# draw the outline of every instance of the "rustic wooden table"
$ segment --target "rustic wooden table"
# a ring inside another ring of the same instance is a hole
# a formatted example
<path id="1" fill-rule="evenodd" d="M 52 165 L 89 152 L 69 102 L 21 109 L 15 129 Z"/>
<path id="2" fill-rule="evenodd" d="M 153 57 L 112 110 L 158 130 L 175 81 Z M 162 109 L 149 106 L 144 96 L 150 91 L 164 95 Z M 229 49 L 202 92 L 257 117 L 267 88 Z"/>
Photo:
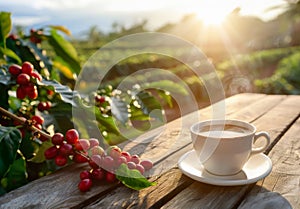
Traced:
<path id="1" fill-rule="evenodd" d="M 132 190 L 118 183 L 95 186 L 87 193 L 78 192 L 79 173 L 83 167 L 79 165 L 73 165 L 48 176 L 41 178 L 5 195 L 0 198 L 0 208 L 121 208 L 210 208 L 214 209 L 218 208 L 227 209 L 236 208 L 240 209 L 259 208 L 277 209 L 300 208 L 300 96 L 252 94 L 245 93 L 226 98 L 226 118 L 243 120 L 253 123 L 260 130 L 269 131 L 271 138 L 271 144 L 265 153 L 270 157 L 273 163 L 273 169 L 269 176 L 255 183 L 241 186 L 216 186 L 202 183 L 185 176 L 178 168 L 178 159 L 192 148 L 189 130 L 189 126 L 193 123 L 194 118 L 207 119 L 212 118 L 212 106 L 208 107 L 168 123 L 157 138 L 149 139 L 143 143 L 132 141 L 125 144 L 124 149 L 140 155 L 144 158 L 151 158 L 155 164 L 150 180 L 156 181 L 157 185 L 138 191 Z"/>

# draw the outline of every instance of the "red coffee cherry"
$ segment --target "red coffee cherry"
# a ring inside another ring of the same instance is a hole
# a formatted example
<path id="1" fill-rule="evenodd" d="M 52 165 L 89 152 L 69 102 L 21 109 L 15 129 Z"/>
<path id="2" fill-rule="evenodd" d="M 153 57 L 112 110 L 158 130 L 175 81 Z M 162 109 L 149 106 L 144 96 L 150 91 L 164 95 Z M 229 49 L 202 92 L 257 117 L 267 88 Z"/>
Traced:
<path id="1" fill-rule="evenodd" d="M 46 102 L 40 102 L 37 107 L 39 111 L 44 112 L 42 111 L 47 110 L 47 106 Z"/>
<path id="2" fill-rule="evenodd" d="M 62 166 L 66 165 L 68 160 L 66 156 L 59 155 L 55 157 L 55 164 L 58 166 Z"/>
<path id="3" fill-rule="evenodd" d="M 91 173 L 92 178 L 96 180 L 103 180 L 105 177 L 105 170 L 101 169 L 102 168 L 96 168 L 98 169 L 93 169 Z"/>
<path id="4" fill-rule="evenodd" d="M 48 148 L 44 153 L 46 159 L 52 159 L 56 157 L 58 153 L 58 150 L 56 146 L 51 146 L 53 147 Z"/>
<path id="5" fill-rule="evenodd" d="M 79 163 L 83 163 L 88 162 L 88 158 L 85 157 L 79 154 L 74 154 L 73 159 L 74 162 Z"/>
<path id="6" fill-rule="evenodd" d="M 128 163 L 131 159 L 131 157 L 130 153 L 126 152 L 127 151 L 122 151 L 121 154 L 122 157 L 123 155 L 126 159 Z"/>
<path id="7" fill-rule="evenodd" d="M 22 74 L 19 74 L 16 80 L 17 84 L 24 85 L 26 85 L 30 83 L 30 76 L 24 73 L 20 73 Z"/>
<path id="8" fill-rule="evenodd" d="M 105 101 L 105 97 L 98 95 L 95 96 L 95 101 L 99 103 L 104 103 Z"/>
<path id="9" fill-rule="evenodd" d="M 139 163 L 146 169 L 144 170 L 150 170 L 153 166 L 153 162 L 149 160 L 143 160 Z"/>
<path id="10" fill-rule="evenodd" d="M 22 72 L 26 74 L 31 75 L 34 69 L 34 67 L 31 63 L 26 61 L 26 63 L 25 61 L 22 65 Z"/>
<path id="11" fill-rule="evenodd" d="M 118 168 L 122 163 L 127 164 L 127 161 L 125 157 L 124 156 L 120 156 L 119 158 L 114 160 L 115 168 Z"/>
<path id="12" fill-rule="evenodd" d="M 52 137 L 51 139 L 52 143 L 52 144 L 57 145 L 62 145 L 64 141 L 64 135 L 61 133 L 55 133 Z"/>
<path id="13" fill-rule="evenodd" d="M 121 149 L 117 147 L 113 148 L 112 148 L 109 153 L 109 157 L 110 156 L 114 159 L 118 159 L 121 155 Z"/>
<path id="14" fill-rule="evenodd" d="M 89 140 L 85 139 L 80 139 L 76 142 L 75 142 L 74 146 L 76 150 L 82 150 L 86 151 L 90 148 L 90 144 Z"/>
<path id="15" fill-rule="evenodd" d="M 38 124 L 42 125 L 44 122 L 44 118 L 41 116 L 40 116 L 35 115 L 31 117 L 31 120 L 36 124 Z"/>
<path id="16" fill-rule="evenodd" d="M 103 159 L 100 155 L 92 155 L 91 157 L 91 161 L 92 161 L 97 165 L 100 167 L 101 165 L 102 167 L 102 163 Z"/>
<path id="17" fill-rule="evenodd" d="M 79 135 L 77 131 L 78 130 L 72 129 L 71 129 L 67 131 L 65 135 L 66 139 L 66 141 L 70 144 L 75 144 L 79 139 Z"/>
<path id="18" fill-rule="evenodd" d="M 129 162 L 127 163 L 128 169 L 136 169 L 136 164 L 133 162 Z"/>
<path id="19" fill-rule="evenodd" d="M 102 158 L 102 162 L 101 167 L 108 171 L 113 169 L 114 167 L 114 159 L 110 156 L 104 156 L 106 157 Z"/>
<path id="20" fill-rule="evenodd" d="M 16 91 L 16 95 L 18 99 L 24 99 L 26 96 L 27 95 L 24 89 L 25 88 L 23 88 L 19 86 Z"/>
<path id="21" fill-rule="evenodd" d="M 9 71 L 12 75 L 17 76 L 22 73 L 21 66 L 14 64 L 9 67 Z"/>
<path id="22" fill-rule="evenodd" d="M 64 156 L 68 156 L 72 154 L 73 152 L 73 148 L 71 144 L 64 143 L 60 146 L 59 150 L 59 154 Z"/>
<path id="23" fill-rule="evenodd" d="M 80 174 L 80 178 L 81 180 L 86 179 L 90 179 L 91 177 L 91 175 L 89 171 L 85 170 L 86 171 L 82 171 Z"/>
<path id="24" fill-rule="evenodd" d="M 142 165 L 138 164 L 137 163 L 136 168 L 142 175 L 143 175 L 145 171 L 145 169 Z"/>
<path id="25" fill-rule="evenodd" d="M 47 95 L 52 96 L 54 93 L 55 92 L 49 89 L 47 89 Z"/>
<path id="26" fill-rule="evenodd" d="M 130 161 L 136 163 L 134 164 L 139 164 L 140 163 L 140 159 L 138 155 L 133 155 L 132 154 L 131 159 Z"/>
<path id="27" fill-rule="evenodd" d="M 106 178 L 105 178 L 108 183 L 112 183 L 116 181 L 116 175 L 114 173 L 108 172 L 106 174 Z"/>
<path id="28" fill-rule="evenodd" d="M 42 39 L 38 37 L 38 35 L 42 35 L 44 33 L 40 30 L 36 31 L 35 29 L 31 29 L 30 32 L 30 41 L 33 43 L 38 44 L 42 42 Z"/>
<path id="29" fill-rule="evenodd" d="M 29 83 L 27 84 L 22 86 L 24 89 L 26 93 L 27 94 L 35 90 L 37 90 L 37 88 L 33 83 Z"/>
<path id="30" fill-rule="evenodd" d="M 32 91 L 27 92 L 27 96 L 31 99 L 36 99 L 38 96 L 38 91 L 35 87 Z"/>
<path id="31" fill-rule="evenodd" d="M 99 146 L 99 140 L 95 138 L 90 138 L 92 139 L 89 139 L 90 144 L 90 148 L 97 146 Z"/>
<path id="32" fill-rule="evenodd" d="M 92 184 L 92 180 L 90 179 L 84 179 L 80 181 L 78 185 L 78 187 L 81 192 L 85 192 L 89 190 L 91 188 Z"/>

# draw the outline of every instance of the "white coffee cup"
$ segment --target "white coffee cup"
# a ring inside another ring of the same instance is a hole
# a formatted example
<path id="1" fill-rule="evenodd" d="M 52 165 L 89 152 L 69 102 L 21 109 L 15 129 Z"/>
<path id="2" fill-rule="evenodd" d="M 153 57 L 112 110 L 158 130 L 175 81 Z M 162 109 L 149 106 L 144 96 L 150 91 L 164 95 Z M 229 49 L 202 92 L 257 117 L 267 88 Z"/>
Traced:
<path id="1" fill-rule="evenodd" d="M 251 155 L 257 154 L 262 152 L 270 145 L 270 137 L 268 133 L 263 131 L 256 133 L 256 127 L 251 124 L 250 123 L 238 120 L 208 120 L 193 124 L 190 129 L 193 143 L 193 147 L 203 167 L 209 172 L 216 175 L 233 175 L 241 171 L 245 163 L 247 162 Z M 253 144 L 260 138 L 265 139 L 266 143 L 260 147 L 254 147 Z"/>

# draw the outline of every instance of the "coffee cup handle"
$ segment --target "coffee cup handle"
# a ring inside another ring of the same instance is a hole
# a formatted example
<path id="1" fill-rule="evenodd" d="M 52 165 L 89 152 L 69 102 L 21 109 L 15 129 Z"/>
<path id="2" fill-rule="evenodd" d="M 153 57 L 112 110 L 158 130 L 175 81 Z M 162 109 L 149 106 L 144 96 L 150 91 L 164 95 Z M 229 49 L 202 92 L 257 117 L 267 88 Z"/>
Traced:
<path id="1" fill-rule="evenodd" d="M 271 140 L 270 141 L 270 137 L 268 133 L 263 131 L 261 132 L 259 132 L 255 133 L 253 143 L 255 143 L 259 138 L 263 137 L 266 141 L 266 142 L 263 146 L 255 148 L 252 148 L 251 155 L 260 153 L 266 150 L 266 149 L 269 145 Z"/>

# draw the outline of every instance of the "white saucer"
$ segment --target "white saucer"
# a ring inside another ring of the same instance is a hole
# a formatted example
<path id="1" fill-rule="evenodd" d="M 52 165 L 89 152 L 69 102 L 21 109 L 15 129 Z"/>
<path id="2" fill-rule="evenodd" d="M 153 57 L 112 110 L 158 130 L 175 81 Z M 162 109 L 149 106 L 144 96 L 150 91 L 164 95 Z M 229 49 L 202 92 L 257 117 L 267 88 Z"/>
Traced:
<path id="1" fill-rule="evenodd" d="M 184 154 L 179 160 L 178 165 L 181 171 L 186 175 L 195 180 L 205 183 L 214 185 L 225 186 L 232 186 L 249 184 L 254 183 L 270 174 L 272 167 L 272 163 L 269 157 L 262 153 L 260 154 L 253 155 L 244 166 L 241 172 L 237 174 L 228 176 L 222 176 L 214 175 L 208 172 L 204 169 L 202 165 L 197 158 L 194 149 Z"/>

